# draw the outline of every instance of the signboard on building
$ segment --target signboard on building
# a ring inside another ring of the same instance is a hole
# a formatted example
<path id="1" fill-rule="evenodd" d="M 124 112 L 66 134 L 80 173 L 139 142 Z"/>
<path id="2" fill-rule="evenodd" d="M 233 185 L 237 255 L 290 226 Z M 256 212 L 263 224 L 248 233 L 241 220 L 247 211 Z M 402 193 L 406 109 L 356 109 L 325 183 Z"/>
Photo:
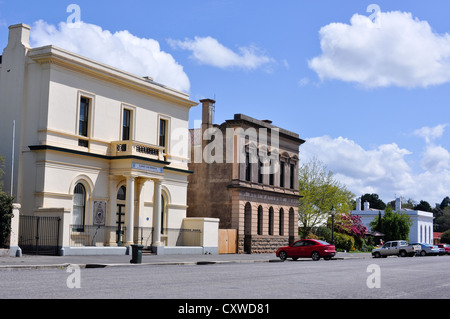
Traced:
<path id="1" fill-rule="evenodd" d="M 132 168 L 135 169 L 143 170 L 149 172 L 159 173 L 163 173 L 163 168 L 161 167 L 153 166 L 144 164 L 136 163 L 133 162 L 132 164 Z"/>
<path id="2" fill-rule="evenodd" d="M 94 219 L 93 221 L 94 225 L 102 226 L 105 225 L 106 211 L 106 201 L 94 201 Z"/>

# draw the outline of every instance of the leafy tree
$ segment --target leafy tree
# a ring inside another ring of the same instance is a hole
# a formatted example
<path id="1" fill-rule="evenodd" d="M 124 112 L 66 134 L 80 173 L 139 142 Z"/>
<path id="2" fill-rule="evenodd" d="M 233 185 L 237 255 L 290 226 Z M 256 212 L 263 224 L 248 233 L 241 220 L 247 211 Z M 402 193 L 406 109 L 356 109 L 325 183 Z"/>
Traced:
<path id="1" fill-rule="evenodd" d="M 415 211 L 416 210 L 419 210 L 428 212 L 432 212 L 433 210 L 430 204 L 426 201 L 421 200 L 418 205 L 414 206 Z"/>
<path id="2" fill-rule="evenodd" d="M 372 221 L 370 224 L 373 231 L 377 231 L 381 233 L 382 233 L 383 226 L 382 221 L 383 220 L 381 215 L 381 211 L 379 211 L 379 214 L 377 219 Z"/>
<path id="3" fill-rule="evenodd" d="M 361 203 L 368 202 L 369 202 L 370 208 L 376 209 L 383 210 L 385 209 L 386 205 L 379 197 L 379 195 L 375 194 L 369 194 L 367 193 L 361 197 Z"/>
<path id="4" fill-rule="evenodd" d="M 360 216 L 356 215 L 346 214 L 340 214 L 336 216 L 335 227 L 335 231 L 349 235 L 357 238 L 361 238 L 365 236 L 367 229 L 363 224 L 361 220 Z"/>
<path id="5" fill-rule="evenodd" d="M 441 236 L 440 242 L 443 243 L 445 243 L 450 244 L 450 230 L 448 230 L 444 232 Z"/>
<path id="6" fill-rule="evenodd" d="M 409 216 L 402 212 L 394 212 L 390 206 L 391 205 L 387 205 L 382 220 L 382 230 L 377 230 L 385 234 L 384 241 L 397 240 L 407 240 L 409 236 L 409 233 L 412 222 Z M 370 224 L 371 228 L 374 229 L 379 223 L 378 219 L 374 219 Z"/>
<path id="7" fill-rule="evenodd" d="M 440 207 L 442 210 L 449 206 L 450 206 L 450 199 L 447 195 L 443 200 L 440 205 Z"/>
<path id="8" fill-rule="evenodd" d="M 436 218 L 435 220 L 435 224 L 438 225 L 438 231 L 443 232 L 450 230 L 450 205 L 443 209 L 442 214 L 442 215 Z"/>
<path id="9" fill-rule="evenodd" d="M 332 207 L 336 209 L 338 213 L 351 211 L 352 205 L 352 198 L 355 196 L 343 185 L 334 178 L 332 172 L 327 170 L 323 163 L 314 158 L 309 162 L 301 165 L 299 172 L 299 193 L 302 196 L 299 201 L 299 219 L 301 224 L 299 228 L 300 233 L 303 239 L 311 232 L 311 230 L 324 222 L 329 218 Z"/>

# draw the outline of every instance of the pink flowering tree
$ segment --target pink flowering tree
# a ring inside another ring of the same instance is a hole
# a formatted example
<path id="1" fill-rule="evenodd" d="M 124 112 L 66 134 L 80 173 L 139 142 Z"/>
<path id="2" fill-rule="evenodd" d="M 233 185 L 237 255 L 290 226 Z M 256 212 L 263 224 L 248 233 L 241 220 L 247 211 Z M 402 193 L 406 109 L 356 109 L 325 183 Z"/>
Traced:
<path id="1" fill-rule="evenodd" d="M 363 238 L 368 229 L 362 224 L 361 217 L 357 215 L 347 214 L 337 214 L 335 222 L 335 231 L 342 233 L 347 234 L 356 238 Z"/>

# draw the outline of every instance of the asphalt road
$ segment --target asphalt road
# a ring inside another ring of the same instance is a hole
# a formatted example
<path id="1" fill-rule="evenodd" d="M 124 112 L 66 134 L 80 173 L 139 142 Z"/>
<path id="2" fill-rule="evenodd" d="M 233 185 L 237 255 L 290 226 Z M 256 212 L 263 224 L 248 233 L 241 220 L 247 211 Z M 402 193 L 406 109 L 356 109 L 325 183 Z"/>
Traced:
<path id="1" fill-rule="evenodd" d="M 405 258 L 391 257 L 384 259 L 366 259 L 319 261 L 305 260 L 268 263 L 245 263 L 225 264 L 149 266 L 143 265 L 136 267 L 125 266 L 87 269 L 52 269 L 6 270 L 0 271 L 0 299 L 25 299 L 29 298 L 48 299 L 142 299 L 250 299 L 316 299 L 320 298 L 343 299 L 370 299 L 374 298 L 389 299 L 407 299 L 450 298 L 450 256 Z"/>

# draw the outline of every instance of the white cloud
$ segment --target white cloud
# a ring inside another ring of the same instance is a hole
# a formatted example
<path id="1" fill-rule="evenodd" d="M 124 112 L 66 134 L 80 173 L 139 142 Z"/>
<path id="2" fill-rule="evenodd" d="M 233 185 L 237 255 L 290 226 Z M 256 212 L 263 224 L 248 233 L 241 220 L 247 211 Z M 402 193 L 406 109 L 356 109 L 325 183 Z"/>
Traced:
<path id="1" fill-rule="evenodd" d="M 421 128 L 414 131 L 414 135 L 421 137 L 423 137 L 427 143 L 429 143 L 434 140 L 441 137 L 444 133 L 445 128 L 449 125 L 447 124 L 441 124 L 434 127 L 428 127 L 426 126 Z"/>
<path id="2" fill-rule="evenodd" d="M 326 136 L 309 138 L 300 148 L 301 161 L 306 162 L 315 157 L 322 161 L 334 174 L 339 181 L 346 185 L 348 189 L 358 196 L 368 193 L 377 193 L 385 202 L 393 200 L 397 196 L 401 196 L 419 201 L 426 200 L 433 206 L 435 202 L 439 202 L 448 194 L 450 187 L 450 153 L 442 147 L 428 147 L 422 158 L 422 166 L 424 171 L 418 172 L 414 171 L 408 161 L 408 156 L 413 155 L 409 150 L 400 147 L 395 143 L 381 145 L 368 151 L 353 141 L 343 137 L 333 138 Z"/>
<path id="3" fill-rule="evenodd" d="M 185 39 L 184 41 L 169 39 L 168 42 L 172 47 L 190 51 L 192 52 L 191 58 L 202 64 L 208 65 L 224 69 L 227 68 L 236 67 L 251 70 L 255 69 L 273 62 L 273 59 L 263 54 L 256 46 L 240 47 L 238 53 L 223 45 L 216 39 L 209 36 L 207 37 L 195 37 L 193 40 L 189 39 Z"/>
<path id="4" fill-rule="evenodd" d="M 427 146 L 421 162 L 422 168 L 425 170 L 433 172 L 439 172 L 446 169 L 450 169 L 450 152 L 441 146 L 431 144 Z"/>
<path id="5" fill-rule="evenodd" d="M 421 161 L 421 165 L 423 169 L 427 171 L 438 172 L 442 170 L 450 169 L 450 152 L 443 147 L 439 145 L 434 145 L 434 140 L 442 137 L 448 124 L 441 124 L 434 127 L 429 127 L 425 126 L 421 128 L 414 131 L 414 135 L 424 138 L 426 144 L 426 148 Z"/>
<path id="6" fill-rule="evenodd" d="M 350 24 L 338 23 L 331 23 L 321 28 L 319 32 L 321 43 L 322 54 L 308 61 L 309 67 L 315 71 L 321 79 L 334 79 L 361 84 L 366 87 L 381 87 L 394 86 L 410 88 L 442 84 L 450 81 L 450 34 L 435 34 L 428 23 L 412 17 L 411 13 L 395 12 L 381 12 L 376 25 L 368 16 L 356 14 L 351 17 Z"/>
<path id="7" fill-rule="evenodd" d="M 173 88 L 187 92 L 190 88 L 190 82 L 181 65 L 177 63 L 171 55 L 161 50 L 159 42 L 153 39 L 140 38 L 126 31 L 120 31 L 113 33 L 107 30 L 104 30 L 99 26 L 82 22 L 77 22 L 76 24 L 60 22 L 58 27 L 47 23 L 44 21 L 40 20 L 35 22 L 32 28 L 30 37 L 32 46 L 36 47 L 51 44 L 125 71 L 140 76 L 151 76 L 156 81 Z"/>
<path id="8" fill-rule="evenodd" d="M 300 79 L 298 83 L 298 86 L 301 87 L 305 86 L 309 83 L 309 79 L 306 77 L 304 77 Z"/>

